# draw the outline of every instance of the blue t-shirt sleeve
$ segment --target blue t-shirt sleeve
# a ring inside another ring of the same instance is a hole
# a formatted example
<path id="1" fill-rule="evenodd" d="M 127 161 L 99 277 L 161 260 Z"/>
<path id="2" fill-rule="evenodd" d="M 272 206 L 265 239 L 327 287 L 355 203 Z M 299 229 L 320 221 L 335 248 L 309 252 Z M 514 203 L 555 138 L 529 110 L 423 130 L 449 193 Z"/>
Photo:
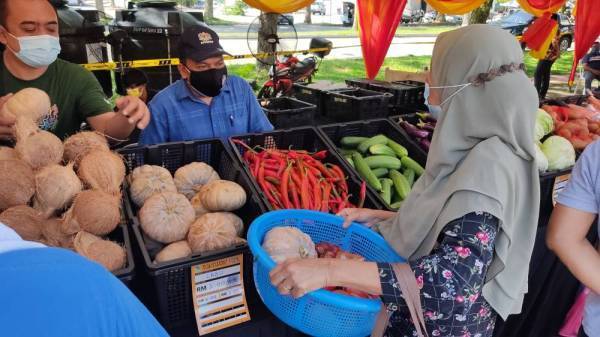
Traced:
<path id="1" fill-rule="evenodd" d="M 160 95 L 159 93 L 148 105 L 151 115 L 151 119 L 149 124 L 142 132 L 139 139 L 139 145 L 148 145 L 168 142 L 169 138 L 168 132 L 169 133 L 167 117 L 167 112 L 163 105 L 159 100 Z"/>
<path id="2" fill-rule="evenodd" d="M 254 133 L 270 131 L 274 129 L 268 118 L 260 105 L 249 84 L 244 80 L 242 80 L 243 84 L 243 89 L 246 93 L 246 102 L 247 108 L 249 112 L 249 128 L 250 128 L 249 132 Z"/>
<path id="3" fill-rule="evenodd" d="M 580 157 L 573 168 L 571 176 L 565 188 L 558 196 L 557 202 L 565 206 L 589 213 L 598 213 L 598 196 L 596 192 L 596 182 L 597 171 L 600 167 L 598 163 L 600 151 L 600 142 L 596 142 L 589 145 Z"/>
<path id="4" fill-rule="evenodd" d="M 584 64 L 590 63 L 589 62 L 589 54 L 586 54 L 582 59 L 581 63 Z"/>

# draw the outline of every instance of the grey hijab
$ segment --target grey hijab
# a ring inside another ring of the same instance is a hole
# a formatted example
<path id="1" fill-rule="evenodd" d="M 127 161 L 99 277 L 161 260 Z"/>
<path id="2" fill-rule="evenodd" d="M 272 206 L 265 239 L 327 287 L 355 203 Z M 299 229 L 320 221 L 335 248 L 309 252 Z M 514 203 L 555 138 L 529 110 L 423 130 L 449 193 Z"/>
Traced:
<path id="1" fill-rule="evenodd" d="M 431 66 L 433 86 L 454 86 L 467 83 L 472 83 L 444 103 L 433 138 L 425 171 L 395 217 L 378 225 L 378 229 L 399 254 L 413 260 L 431 253 L 444 226 L 451 221 L 473 212 L 487 212 L 500 220 L 500 229 L 495 242 L 495 256 L 488 271 L 482 295 L 502 318 L 520 312 L 524 295 L 527 291 L 528 269 L 536 232 L 539 208 L 539 178 L 535 163 L 534 128 L 538 97 L 533 85 L 522 69 L 523 53 L 514 36 L 499 28 L 486 25 L 473 25 L 442 34 L 438 37 L 434 48 Z M 455 87 L 442 89 L 442 101 L 462 88 Z"/>

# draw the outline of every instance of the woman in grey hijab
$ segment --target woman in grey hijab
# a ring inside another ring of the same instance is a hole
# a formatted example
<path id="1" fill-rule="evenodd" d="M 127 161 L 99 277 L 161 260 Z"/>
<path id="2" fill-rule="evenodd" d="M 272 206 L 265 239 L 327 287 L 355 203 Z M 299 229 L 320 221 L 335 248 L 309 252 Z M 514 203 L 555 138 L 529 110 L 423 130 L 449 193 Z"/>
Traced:
<path id="1" fill-rule="evenodd" d="M 419 178 L 398 213 L 363 209 L 345 209 L 340 214 L 348 224 L 353 221 L 360 222 L 379 231 L 399 254 L 407 258 L 407 264 L 398 264 L 322 259 L 287 261 L 277 266 L 271 273 L 271 280 L 281 293 L 298 297 L 309 291 L 327 286 L 344 286 L 380 295 L 391 316 L 391 325 L 386 332 L 388 336 L 420 336 L 414 316 L 410 314 L 412 294 L 406 294 L 405 275 L 399 275 L 397 266 L 409 270 L 411 280 L 416 280 L 426 332 L 431 336 L 492 336 L 497 314 L 505 320 L 508 315 L 520 312 L 524 295 L 527 291 L 528 267 L 536 232 L 539 203 L 539 179 L 535 163 L 534 130 L 536 109 L 539 103 L 536 91 L 524 70 L 522 50 L 513 36 L 499 28 L 486 25 L 473 25 L 439 35 L 435 45 L 428 82 L 430 110 L 439 114 L 424 174 Z"/>

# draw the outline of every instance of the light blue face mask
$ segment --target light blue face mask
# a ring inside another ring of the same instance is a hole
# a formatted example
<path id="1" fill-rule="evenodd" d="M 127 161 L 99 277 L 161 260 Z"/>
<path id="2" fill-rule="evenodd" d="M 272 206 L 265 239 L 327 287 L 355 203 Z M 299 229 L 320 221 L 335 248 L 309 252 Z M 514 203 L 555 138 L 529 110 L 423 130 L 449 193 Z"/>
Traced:
<path id="1" fill-rule="evenodd" d="M 464 89 L 471 85 L 471 83 L 449 86 L 442 86 L 430 87 L 428 83 L 425 83 L 424 94 L 425 105 L 428 107 L 429 112 L 433 118 L 438 119 L 442 112 L 442 105 L 455 95 Z M 448 97 L 439 105 L 434 105 L 430 104 L 428 100 L 430 93 L 430 89 L 456 88 L 460 87 L 460 89 L 455 92 Z"/>
<path id="2" fill-rule="evenodd" d="M 20 52 L 11 51 L 24 63 L 35 68 L 45 67 L 53 63 L 56 59 L 61 50 L 59 38 L 48 35 L 29 36 L 17 37 L 12 34 L 8 33 L 9 34 L 19 41 Z"/>

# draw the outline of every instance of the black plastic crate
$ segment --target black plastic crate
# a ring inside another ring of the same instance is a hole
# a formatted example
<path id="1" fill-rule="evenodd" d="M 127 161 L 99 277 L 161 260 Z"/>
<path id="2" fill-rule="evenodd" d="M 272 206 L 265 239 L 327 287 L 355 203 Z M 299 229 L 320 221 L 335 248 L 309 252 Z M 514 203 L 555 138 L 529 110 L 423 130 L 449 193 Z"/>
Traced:
<path id="1" fill-rule="evenodd" d="M 316 111 L 316 105 L 295 99 L 291 97 L 284 97 L 274 98 L 261 101 L 260 103 L 267 116 L 276 129 L 287 128 L 310 125 L 314 125 L 314 119 Z"/>
<path id="2" fill-rule="evenodd" d="M 389 102 L 392 97 L 391 93 L 383 93 L 360 88 L 348 88 L 350 89 L 329 92 L 325 101 L 326 116 L 335 122 L 344 122 L 378 118 L 384 118 L 388 116 L 388 106 Z"/>
<path id="3" fill-rule="evenodd" d="M 392 94 L 393 96 L 390 101 L 390 109 L 394 110 L 395 114 L 413 113 L 421 110 L 426 109 L 424 98 L 424 83 L 410 80 L 389 82 L 377 80 L 359 79 L 351 79 L 345 81 L 349 86 L 381 92 L 386 92 Z"/>
<path id="4" fill-rule="evenodd" d="M 321 116 L 325 115 L 325 100 L 327 96 L 328 92 L 333 92 L 346 89 L 347 88 L 339 88 L 335 87 L 327 88 L 321 88 L 317 87 L 307 84 L 296 83 L 293 85 L 294 89 L 294 95 L 298 100 L 312 104 L 316 106 L 316 115 Z"/>
<path id="5" fill-rule="evenodd" d="M 408 136 L 399 127 L 395 126 L 387 119 L 375 119 L 373 120 L 362 121 L 347 123 L 343 123 L 321 126 L 319 127 L 319 131 L 323 134 L 331 147 L 336 149 L 339 153 L 340 142 L 341 138 L 348 136 L 354 136 L 371 137 L 382 134 L 407 148 L 410 157 L 416 161 L 424 167 L 426 162 L 426 155 L 413 143 L 408 140 Z M 367 184 L 368 194 L 386 209 L 393 211 L 381 197 L 377 191 Z M 349 171 L 359 180 L 363 180 L 355 169 L 345 160 L 343 160 L 344 168 Z"/>
<path id="6" fill-rule="evenodd" d="M 107 239 L 115 242 L 124 247 L 127 255 L 126 264 L 122 269 L 113 272 L 113 274 L 127 286 L 131 286 L 132 281 L 134 277 L 134 272 L 135 266 L 134 262 L 133 255 L 132 245 L 127 227 L 124 225 L 119 225 L 116 229 L 107 235 Z"/>
<path id="7" fill-rule="evenodd" d="M 382 85 L 390 82 L 388 82 L 383 81 L 379 80 L 371 80 L 363 78 L 357 78 L 355 79 L 349 79 L 345 80 L 346 84 L 351 87 L 361 88 L 366 89 L 370 89 L 370 85 L 377 84 Z"/>
<path id="8" fill-rule="evenodd" d="M 286 149 L 291 148 L 297 150 L 305 150 L 311 152 L 315 152 L 323 150 L 328 150 L 326 158 L 321 162 L 335 164 L 341 167 L 348 176 L 347 182 L 352 203 L 357 204 L 361 183 L 352 172 L 348 170 L 344 164 L 344 159 L 340 157 L 334 149 L 330 147 L 328 143 L 322 135 L 314 127 L 303 127 L 286 130 L 281 130 L 259 134 L 250 134 L 231 137 L 230 140 L 234 150 L 237 159 L 250 179 L 256 191 L 262 191 L 257 182 L 252 175 L 248 167 L 243 159 L 243 155 L 247 150 L 244 146 L 234 143 L 231 140 L 240 140 L 250 147 L 260 146 L 265 149 Z M 364 207 L 371 208 L 380 209 L 381 205 L 368 195 L 365 200 Z M 270 210 L 274 209 L 262 193 L 260 193 L 262 203 Z"/>
<path id="9" fill-rule="evenodd" d="M 398 123 L 403 119 L 411 124 L 416 125 L 420 120 L 416 113 L 412 113 L 410 114 L 393 116 L 389 117 L 390 122 L 396 127 L 400 129 L 405 134 L 408 139 L 422 155 L 426 158 L 429 151 L 426 151 L 421 147 L 416 139 L 410 135 L 405 132 L 404 128 Z"/>
<path id="10" fill-rule="evenodd" d="M 153 257 L 158 251 L 151 240 L 145 237 L 140 229 L 137 215 L 137 206 L 130 201 L 128 188 L 126 190 L 125 199 L 126 209 L 136 240 L 136 248 L 143 259 L 145 281 L 150 285 L 143 296 L 146 303 L 153 303 L 155 315 L 164 327 L 169 331 L 180 329 L 188 329 L 191 333 L 197 329 L 192 299 L 191 278 L 191 266 L 239 254 L 244 254 L 244 281 L 247 301 L 252 315 L 253 307 L 257 308 L 262 306 L 253 282 L 252 269 L 252 257 L 247 244 L 243 243 L 226 249 L 199 254 L 195 254 L 191 257 L 157 264 L 153 263 Z M 256 195 L 248 178 L 235 162 L 234 156 L 220 139 L 161 144 L 146 147 L 126 148 L 121 150 L 128 172 L 139 166 L 146 164 L 163 166 L 173 173 L 180 167 L 195 161 L 204 162 L 212 166 L 219 174 L 222 179 L 234 181 L 243 187 L 247 195 L 247 202 L 242 208 L 234 212 L 243 220 L 246 229 L 255 218 L 265 212 L 265 208 Z"/>

